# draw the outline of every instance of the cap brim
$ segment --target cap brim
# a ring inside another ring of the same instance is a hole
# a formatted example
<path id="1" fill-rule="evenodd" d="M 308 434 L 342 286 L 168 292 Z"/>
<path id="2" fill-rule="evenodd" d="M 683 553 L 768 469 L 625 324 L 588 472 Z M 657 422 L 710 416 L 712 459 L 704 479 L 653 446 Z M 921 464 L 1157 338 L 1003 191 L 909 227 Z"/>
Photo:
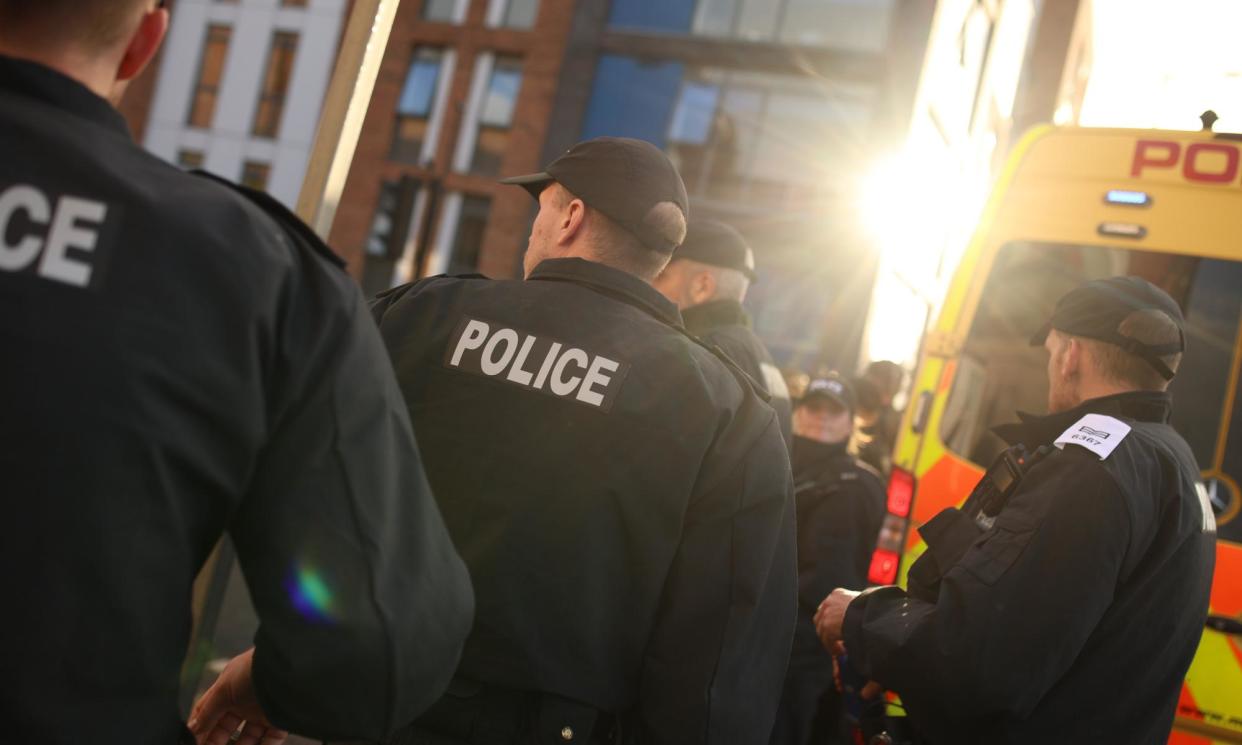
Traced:
<path id="1" fill-rule="evenodd" d="M 850 402 L 841 396 L 831 392 L 822 390 L 811 392 L 806 392 L 796 403 L 796 407 L 815 399 L 822 399 L 834 401 L 846 409 L 852 412 L 853 410 Z"/>
<path id="2" fill-rule="evenodd" d="M 545 172 L 531 174 L 500 179 L 499 183 L 507 185 L 516 185 L 525 188 L 537 201 L 541 191 L 549 184 L 555 180 L 551 175 Z"/>
<path id="3" fill-rule="evenodd" d="M 1050 320 L 1044 324 L 1030 339 L 1030 346 L 1035 347 L 1044 345 L 1049 334 L 1052 329 L 1052 324 Z"/>

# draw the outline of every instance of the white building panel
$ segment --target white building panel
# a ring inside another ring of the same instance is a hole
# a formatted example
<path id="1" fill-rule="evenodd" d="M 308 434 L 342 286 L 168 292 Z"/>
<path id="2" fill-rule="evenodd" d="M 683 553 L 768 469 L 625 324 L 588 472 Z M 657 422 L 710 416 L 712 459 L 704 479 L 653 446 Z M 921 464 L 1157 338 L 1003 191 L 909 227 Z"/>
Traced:
<path id="1" fill-rule="evenodd" d="M 235 3 L 222 3 L 215 0 L 178 0 L 158 75 L 145 144 L 149 151 L 175 164 L 183 149 L 204 153 L 204 169 L 237 181 L 247 160 L 270 165 L 268 192 L 291 207 L 300 192 L 326 90 L 332 74 L 344 20 L 346 0 L 310 0 L 307 7 L 282 6 L 279 0 L 239 0 Z M 274 34 L 280 30 L 298 34 L 293 73 L 285 97 L 277 139 L 254 137 L 252 131 Z M 187 125 L 192 99 L 197 84 L 208 27 L 214 24 L 229 26 L 231 36 L 210 130 L 196 129 Z"/>

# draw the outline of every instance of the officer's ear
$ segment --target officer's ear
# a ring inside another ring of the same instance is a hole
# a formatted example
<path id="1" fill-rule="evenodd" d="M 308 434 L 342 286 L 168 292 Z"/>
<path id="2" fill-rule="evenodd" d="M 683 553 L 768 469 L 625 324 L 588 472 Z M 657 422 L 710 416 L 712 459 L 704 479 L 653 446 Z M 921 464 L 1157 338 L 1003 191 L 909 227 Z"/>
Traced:
<path id="1" fill-rule="evenodd" d="M 1071 336 L 1064 336 L 1062 344 L 1062 351 L 1059 366 L 1061 376 L 1066 379 L 1072 379 L 1079 374 L 1085 361 L 1086 347 L 1081 339 Z"/>
<path id="2" fill-rule="evenodd" d="M 167 32 L 169 24 L 169 14 L 165 8 L 156 8 L 144 13 L 122 56 L 117 72 L 117 81 L 127 81 L 137 76 L 155 56 Z"/>
<path id="3" fill-rule="evenodd" d="M 582 232 L 586 217 L 586 205 L 581 199 L 573 198 L 566 206 L 560 217 L 558 228 L 557 243 L 561 245 L 567 245 L 574 242 Z"/>
<path id="4" fill-rule="evenodd" d="M 714 272 L 706 270 L 696 272 L 691 283 L 691 294 L 692 298 L 696 304 L 705 302 L 715 297 L 717 286 L 717 280 Z"/>

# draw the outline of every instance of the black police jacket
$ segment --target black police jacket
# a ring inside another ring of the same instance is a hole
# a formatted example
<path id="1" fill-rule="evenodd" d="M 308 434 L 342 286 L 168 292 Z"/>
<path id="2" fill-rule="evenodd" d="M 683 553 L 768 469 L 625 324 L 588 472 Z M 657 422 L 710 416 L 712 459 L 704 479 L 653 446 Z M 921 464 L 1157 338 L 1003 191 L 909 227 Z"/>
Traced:
<path id="1" fill-rule="evenodd" d="M 580 258 L 541 262 L 526 281 L 494 281 L 479 277 L 435 277 L 383 293 L 372 306 L 411 412 L 435 495 L 474 581 L 479 612 L 461 663 L 460 676 L 490 685 L 560 695 L 629 718 L 637 743 L 762 743 L 771 727 L 792 638 L 796 589 L 793 493 L 787 455 L 774 414 L 742 376 L 684 331 L 677 308 L 638 277 Z"/>
<path id="2" fill-rule="evenodd" d="M 793 443 L 792 457 L 797 509 L 799 588 L 800 617 L 809 622 L 821 601 L 837 588 L 863 589 L 867 584 L 867 576 L 872 554 L 885 512 L 885 491 L 879 476 L 873 469 L 847 452 L 845 443 L 828 445 L 795 435 Z"/>
<path id="3" fill-rule="evenodd" d="M 0 57 L 0 342 L 6 354 L 0 369 L 0 460 L 6 516 L 0 548 L 0 595 L 9 600 L 0 621 L 0 713 L 6 741 L 35 743 L 173 743 L 183 731 L 177 707 L 180 669 L 191 630 L 191 583 L 222 532 L 231 534 L 261 624 L 255 639 L 254 682 L 263 707 L 277 725 L 323 738 L 381 737 L 436 699 L 450 678 L 470 621 L 471 588 L 428 490 L 397 385 L 361 294 L 338 263 L 291 224 L 281 225 L 252 202 L 208 179 L 182 173 L 137 147 L 118 113 L 82 85 L 39 65 Z"/>
<path id="4" fill-rule="evenodd" d="M 900 694 L 919 732 L 931 743 L 1164 743 L 1170 730 L 1181 685 L 1203 631 L 1215 558 L 1214 523 L 1193 455 L 1184 440 L 1167 424 L 1171 402 L 1165 393 L 1128 393 L 1089 401 L 1074 410 L 999 428 L 998 434 L 1031 450 L 1059 442 L 1059 448 L 1032 466 L 987 530 L 943 576 L 935 602 L 914 599 L 895 587 L 873 588 L 852 602 L 845 617 L 844 638 L 852 660 L 862 673 Z"/>
<path id="5" fill-rule="evenodd" d="M 749 317 L 741 303 L 730 300 L 716 300 L 686 309 L 682 313 L 686 329 L 708 344 L 718 347 L 758 384 L 770 397 L 769 403 L 777 413 L 785 443 L 792 443 L 790 394 L 783 377 L 766 347 L 752 329 Z"/>

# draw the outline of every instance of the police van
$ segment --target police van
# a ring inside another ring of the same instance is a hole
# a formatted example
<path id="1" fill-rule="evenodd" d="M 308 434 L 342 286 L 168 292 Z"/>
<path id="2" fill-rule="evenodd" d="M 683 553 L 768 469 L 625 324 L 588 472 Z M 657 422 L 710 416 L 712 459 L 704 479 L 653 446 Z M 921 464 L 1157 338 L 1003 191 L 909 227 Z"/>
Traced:
<path id="1" fill-rule="evenodd" d="M 1029 336 L 1050 316 L 1057 298 L 1084 281 L 1115 275 L 1139 275 L 1161 287 L 1179 302 L 1186 316 L 1188 350 L 1170 390 L 1174 400 L 1173 424 L 1190 444 L 1199 463 L 1217 524 L 1218 551 L 1209 622 L 1182 691 L 1171 744 L 1242 743 L 1242 610 L 1242 403 L 1239 399 L 1239 371 L 1242 366 L 1242 136 L 1228 134 L 1040 127 L 1027 135 L 1015 149 L 996 186 L 925 340 L 897 445 L 888 489 L 887 518 L 872 559 L 869 580 L 882 584 L 904 581 L 904 573 L 924 548 L 915 529 L 944 508 L 960 504 L 1006 445 L 989 430 L 1020 411 L 1046 411 L 1046 352 L 1028 345 Z"/>

